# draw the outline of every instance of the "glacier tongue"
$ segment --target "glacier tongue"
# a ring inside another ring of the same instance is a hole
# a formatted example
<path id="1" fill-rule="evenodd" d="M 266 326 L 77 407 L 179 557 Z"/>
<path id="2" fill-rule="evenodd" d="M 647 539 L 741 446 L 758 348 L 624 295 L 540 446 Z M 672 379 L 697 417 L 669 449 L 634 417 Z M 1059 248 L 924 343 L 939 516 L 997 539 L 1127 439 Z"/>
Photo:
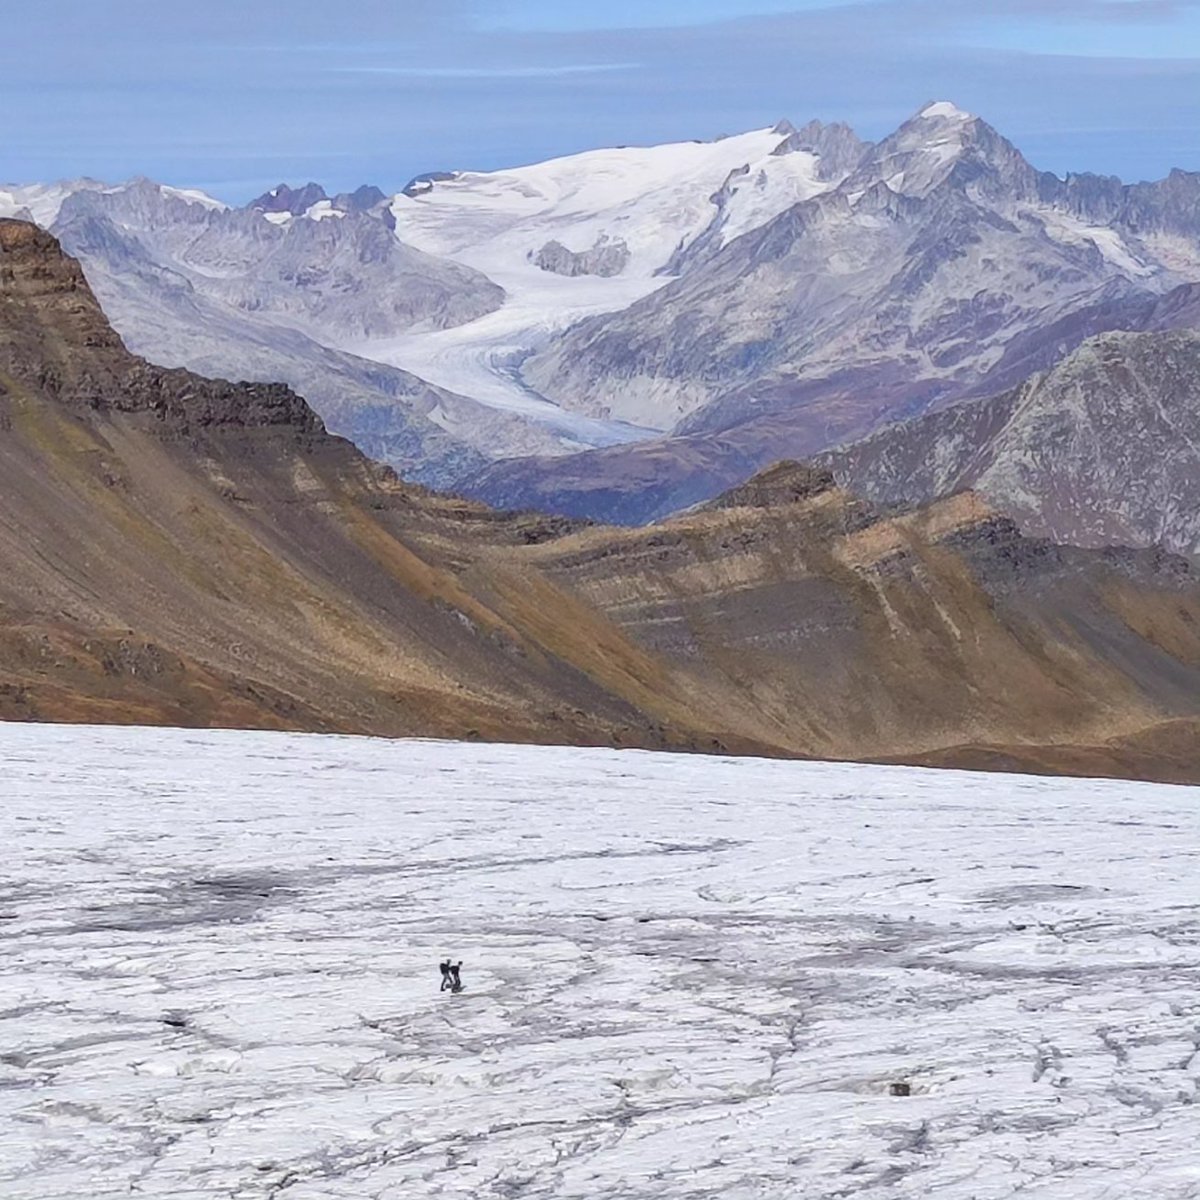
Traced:
<path id="1" fill-rule="evenodd" d="M 0 1192 L 13 1200 L 241 1197 L 733 1197 L 817 1196 L 1181 1200 L 1200 1191 L 1194 1108 L 1200 1089 L 1200 930 L 1194 898 L 1200 791 L 1188 788 L 613 752 L 253 734 L 0 725 L 5 880 L 0 899 L 7 953 L 0 963 Z M 439 995 L 437 962 L 463 959 L 464 994 Z"/>

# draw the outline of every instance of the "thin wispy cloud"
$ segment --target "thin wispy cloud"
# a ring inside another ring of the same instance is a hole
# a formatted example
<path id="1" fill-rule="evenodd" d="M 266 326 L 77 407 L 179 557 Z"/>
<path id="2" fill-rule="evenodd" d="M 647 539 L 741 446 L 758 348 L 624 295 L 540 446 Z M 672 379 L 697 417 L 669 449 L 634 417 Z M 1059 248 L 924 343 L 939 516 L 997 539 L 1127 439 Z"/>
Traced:
<path id="1" fill-rule="evenodd" d="M 530 66 L 490 67 L 456 66 L 427 67 L 405 66 L 341 66 L 324 68 L 331 73 L 404 77 L 418 79 L 534 79 L 638 70 L 643 64 L 635 63 L 597 63 Z"/>

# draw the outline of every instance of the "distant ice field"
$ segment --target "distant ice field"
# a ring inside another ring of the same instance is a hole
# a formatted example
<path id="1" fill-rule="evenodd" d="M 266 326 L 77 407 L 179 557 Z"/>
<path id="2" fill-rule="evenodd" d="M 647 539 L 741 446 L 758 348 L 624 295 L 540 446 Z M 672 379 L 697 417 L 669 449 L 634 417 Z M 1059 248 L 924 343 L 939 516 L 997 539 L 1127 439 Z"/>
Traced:
<path id="1" fill-rule="evenodd" d="M 1183 1200 L 1200 1195 L 1200 789 L 624 752 L 241 733 L 0 725 L 0 1195 L 6 1200 L 442 1198 L 962 1198 L 966 1200 Z M 438 994 L 440 958 L 462 959 L 463 994 Z"/>

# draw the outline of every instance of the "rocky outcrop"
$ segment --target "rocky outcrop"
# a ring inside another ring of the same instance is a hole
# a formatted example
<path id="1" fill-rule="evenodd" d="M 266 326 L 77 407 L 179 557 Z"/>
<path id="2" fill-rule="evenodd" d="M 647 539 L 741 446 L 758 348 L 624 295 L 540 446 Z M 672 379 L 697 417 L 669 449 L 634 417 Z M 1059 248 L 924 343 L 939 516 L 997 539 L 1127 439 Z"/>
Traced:
<path id="1" fill-rule="evenodd" d="M 1161 545 L 1180 554 L 1200 554 L 1200 332 L 1154 334 L 1112 333 L 1089 341 L 1053 370 L 999 396 L 963 404 L 885 429 L 870 438 L 827 454 L 822 460 L 846 486 L 882 504 L 916 506 L 970 487 L 1034 535 L 1082 547 Z"/>
<path id="2" fill-rule="evenodd" d="M 301 216 L 316 204 L 328 198 L 324 188 L 320 185 L 312 181 L 299 188 L 294 188 L 285 183 L 281 183 L 274 189 L 251 201 L 246 207 L 252 212 L 285 214 Z"/>
<path id="3" fill-rule="evenodd" d="M 815 155 L 819 160 L 818 170 L 823 179 L 839 181 L 859 166 L 871 148 L 871 144 L 860 139 L 851 126 L 838 122 L 826 124 L 814 119 L 799 129 L 789 127 L 786 131 L 786 136 L 774 152 L 777 156 L 797 152 L 805 152 Z"/>
<path id="4" fill-rule="evenodd" d="M 569 277 L 588 275 L 611 277 L 619 275 L 627 267 L 630 257 L 628 245 L 621 239 L 610 239 L 602 234 L 590 249 L 585 251 L 571 251 L 560 242 L 553 240 L 542 246 L 535 256 L 535 261 L 542 270 Z"/>
<path id="5" fill-rule="evenodd" d="M 366 213 L 385 203 L 387 198 L 384 192 L 374 185 L 363 185 L 351 192 L 344 192 L 330 197 L 322 186 L 313 181 L 299 188 L 293 188 L 284 182 L 245 206 L 246 211 L 261 213 L 302 217 L 323 202 L 328 202 L 330 211 L 338 213 Z"/>
<path id="6" fill-rule="evenodd" d="M 743 484 L 731 489 L 703 507 L 714 510 L 739 507 L 766 508 L 801 503 L 831 490 L 836 486 L 833 472 L 826 468 L 788 461 L 782 461 L 755 475 Z"/>
<path id="7" fill-rule="evenodd" d="M 401 194 L 410 197 L 425 195 L 434 190 L 438 183 L 452 181 L 457 177 L 457 173 L 449 171 L 435 171 L 420 174 L 409 181 L 402 190 Z"/>
<path id="8" fill-rule="evenodd" d="M 288 388 L 229 384 L 150 366 L 128 353 L 107 327 L 78 267 L 33 226 L 0 222 L 0 718 L 244 726 L 862 758 L 1063 763 L 1062 769 L 1153 772 L 1155 745 L 1176 773 L 1181 733 L 1200 718 L 1200 580 L 1187 561 L 1155 551 L 1092 552 L 1028 538 L 971 492 L 898 517 L 872 510 L 815 469 L 784 463 L 711 505 L 648 529 L 599 528 L 533 514 L 510 514 L 408 485 L 334 436 Z"/>
<path id="9" fill-rule="evenodd" d="M 158 367 L 130 356 L 106 319 L 75 260 L 64 256 L 55 238 L 30 224 L 0 219 L 0 321 L 7 327 L 0 341 L 0 367 L 10 378 L 35 382 L 40 391 L 67 407 L 102 412 L 144 413 L 154 416 L 166 428 L 184 435 L 196 428 L 230 427 L 238 430 L 274 425 L 302 438 L 323 428 L 305 401 L 281 384 L 233 384 Z"/>

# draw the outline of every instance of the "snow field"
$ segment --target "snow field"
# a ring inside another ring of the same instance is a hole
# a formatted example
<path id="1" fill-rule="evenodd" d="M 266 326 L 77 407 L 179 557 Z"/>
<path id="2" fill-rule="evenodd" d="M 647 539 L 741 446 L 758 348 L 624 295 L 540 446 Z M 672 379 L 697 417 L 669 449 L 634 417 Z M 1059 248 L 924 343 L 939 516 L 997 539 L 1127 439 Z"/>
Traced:
<path id="1" fill-rule="evenodd" d="M 1200 1095 L 1200 789 L 618 752 L 258 734 L 0 725 L 0 828 L 6 849 L 0 895 L 0 1195 L 13 1200 L 400 1197 L 917 1197 L 1168 1200 L 1200 1196 L 1196 1098 Z M 439 995 L 437 961 L 463 959 L 464 994 Z"/>

